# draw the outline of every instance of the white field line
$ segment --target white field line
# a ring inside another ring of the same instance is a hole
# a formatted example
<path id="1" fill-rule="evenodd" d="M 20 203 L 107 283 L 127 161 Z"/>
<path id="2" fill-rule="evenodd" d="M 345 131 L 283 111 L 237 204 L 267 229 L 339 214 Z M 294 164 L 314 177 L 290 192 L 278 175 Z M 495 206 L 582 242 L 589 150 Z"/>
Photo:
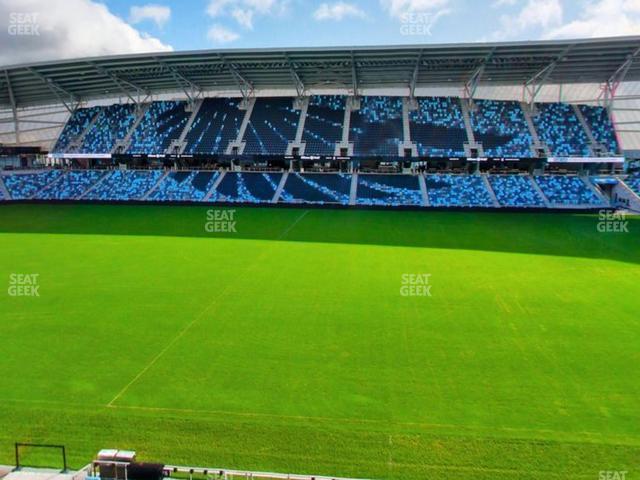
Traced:
<path id="1" fill-rule="evenodd" d="M 140 371 L 134 376 L 132 380 L 123 387 L 111 400 L 106 406 L 113 407 L 115 402 L 135 383 L 179 340 L 214 306 L 225 296 L 232 286 L 232 282 L 227 282 L 226 287 L 190 322 Z M 310 211 L 306 210 L 279 235 L 278 240 L 283 239 Z M 255 260 L 241 271 L 249 270 L 265 254 L 264 250 L 263 253 L 257 256 Z M 236 276 L 241 277 L 240 273 Z"/>

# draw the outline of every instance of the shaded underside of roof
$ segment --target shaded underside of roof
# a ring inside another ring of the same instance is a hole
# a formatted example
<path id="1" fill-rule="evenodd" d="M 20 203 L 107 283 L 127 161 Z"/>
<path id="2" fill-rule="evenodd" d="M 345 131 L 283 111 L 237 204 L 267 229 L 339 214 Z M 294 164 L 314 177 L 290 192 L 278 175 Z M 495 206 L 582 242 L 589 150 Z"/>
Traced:
<path id="1" fill-rule="evenodd" d="M 640 80 L 640 63 L 631 61 L 640 54 L 640 36 L 604 39 L 525 42 L 482 44 L 462 44 L 337 48 L 309 48 L 199 51 L 155 53 L 101 57 L 19 65 L 0 68 L 0 106 L 30 106 L 65 101 L 75 102 L 124 95 L 148 95 L 175 91 L 198 92 L 271 89 L 321 89 L 334 87 L 348 89 L 449 86 L 462 86 L 476 76 L 481 85 L 521 85 L 544 78 L 547 83 L 572 84 L 606 82 L 627 63 L 626 81 Z"/>

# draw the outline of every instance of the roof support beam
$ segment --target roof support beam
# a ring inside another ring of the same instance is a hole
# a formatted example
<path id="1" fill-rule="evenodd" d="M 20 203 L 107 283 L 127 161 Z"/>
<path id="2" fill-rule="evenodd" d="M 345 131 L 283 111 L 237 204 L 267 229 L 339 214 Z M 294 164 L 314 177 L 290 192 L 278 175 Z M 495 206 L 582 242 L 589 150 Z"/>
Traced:
<path id="1" fill-rule="evenodd" d="M 30 67 L 27 67 L 26 70 L 37 77 L 42 81 L 43 81 L 56 97 L 64 106 L 69 112 L 69 113 L 73 114 L 77 108 L 80 102 L 78 98 L 72 93 L 68 91 L 62 87 L 56 82 L 52 79 Z M 62 98 L 61 93 L 69 97 L 70 102 L 68 103 Z M 71 106 L 70 103 L 74 103 L 75 101 L 75 105 Z"/>
<path id="2" fill-rule="evenodd" d="M 180 88 L 181 88 L 191 103 L 204 95 L 203 88 L 186 77 L 174 67 L 162 61 L 158 58 L 154 57 L 160 66 L 170 72 L 170 73 Z M 185 88 L 186 85 L 189 88 Z"/>
<path id="3" fill-rule="evenodd" d="M 358 91 L 359 90 L 358 75 L 356 63 L 355 59 L 355 55 L 353 51 L 351 51 L 351 68 L 352 82 L 353 94 L 354 98 L 359 96 Z"/>
<path id="4" fill-rule="evenodd" d="M 464 89 L 464 97 L 468 100 L 470 104 L 473 104 L 473 100 L 477 89 L 479 85 L 487 65 L 493 57 L 495 50 L 495 46 L 490 52 L 481 62 L 475 69 L 465 84 Z"/>
<path id="5" fill-rule="evenodd" d="M 20 134 L 19 121 L 17 111 L 17 107 L 16 102 L 13 91 L 10 78 L 7 70 L 5 70 L 5 78 L 7 85 L 8 93 L 11 105 L 13 118 L 15 136 L 16 144 L 20 145 Z"/>
<path id="6" fill-rule="evenodd" d="M 416 63 L 413 70 L 412 77 L 409 88 L 410 92 L 410 98 L 413 99 L 415 98 L 415 92 L 419 76 L 420 68 L 422 60 L 423 50 L 420 50 L 419 54 L 416 60 Z"/>
<path id="7" fill-rule="evenodd" d="M 101 74 L 106 76 L 112 80 L 120 90 L 126 96 L 135 104 L 141 103 L 139 98 L 142 92 L 147 98 L 151 95 L 147 90 L 127 80 L 121 78 L 115 74 L 100 66 L 92 62 L 86 62 L 94 68 Z M 129 91 L 125 86 L 127 86 L 136 91 L 138 99 L 134 98 Z"/>
<path id="8" fill-rule="evenodd" d="M 244 99 L 246 100 L 252 96 L 254 92 L 254 88 L 252 83 L 242 76 L 235 66 L 228 62 L 226 58 L 222 55 L 218 55 L 219 59 L 227 69 L 233 78 Z"/>
<path id="9" fill-rule="evenodd" d="M 289 55 L 285 52 L 285 59 L 289 67 L 291 74 L 292 78 L 294 82 L 298 97 L 303 97 L 305 92 L 305 86 L 298 73 L 297 72 L 293 63 L 290 59 Z"/>
<path id="10" fill-rule="evenodd" d="M 536 98 L 540 91 L 547 81 L 559 63 L 562 62 L 565 57 L 571 50 L 574 46 L 574 44 L 570 44 L 550 63 L 535 74 L 530 79 L 525 82 L 524 87 L 525 100 L 530 107 L 534 104 Z M 529 99 L 525 98 L 528 93 Z"/>
<path id="11" fill-rule="evenodd" d="M 603 100 L 605 107 L 609 109 L 611 108 L 616 97 L 617 90 L 620 84 L 624 81 L 629 70 L 640 54 L 640 47 L 631 54 L 625 60 L 614 72 L 605 83 L 602 88 L 602 91 L 599 97 L 599 100 Z"/>

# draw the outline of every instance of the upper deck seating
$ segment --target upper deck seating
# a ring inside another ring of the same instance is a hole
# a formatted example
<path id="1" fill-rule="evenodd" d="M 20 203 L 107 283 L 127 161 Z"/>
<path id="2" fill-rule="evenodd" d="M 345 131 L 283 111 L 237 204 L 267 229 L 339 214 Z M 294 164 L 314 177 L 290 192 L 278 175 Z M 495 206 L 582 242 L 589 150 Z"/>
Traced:
<path id="1" fill-rule="evenodd" d="M 172 141 L 179 138 L 191 114 L 185 110 L 186 102 L 176 101 L 158 101 L 152 103 L 137 126 L 132 135 L 130 144 L 128 149 L 128 153 L 133 154 L 162 154 L 166 152 Z"/>
<path id="2" fill-rule="evenodd" d="M 461 107 L 457 98 L 441 97 L 426 97 L 418 99 L 418 109 L 409 112 L 411 140 L 416 143 L 419 156 L 430 157 L 460 157 L 465 155 L 464 147 L 467 137 Z"/>
<path id="3" fill-rule="evenodd" d="M 243 153 L 251 155 L 282 155 L 286 153 L 289 142 L 295 140 L 300 111 L 294 110 L 292 98 L 257 98 L 244 136 L 246 145 Z"/>
<path id="4" fill-rule="evenodd" d="M 239 108 L 240 100 L 233 98 L 207 98 L 203 102 L 185 138 L 187 145 L 184 153 L 195 154 L 225 154 L 229 143 L 237 139 L 244 116 L 246 111 Z"/>
<path id="5" fill-rule="evenodd" d="M 510 101 L 476 100 L 474 109 L 470 113 L 471 123 L 476 141 L 482 143 L 483 149 L 486 156 L 495 157 L 517 157 L 522 158 L 531 157 L 533 141 L 524 114 L 519 103 Z"/>
<path id="6" fill-rule="evenodd" d="M 302 140 L 306 143 L 305 152 L 306 155 L 318 155 L 329 156 L 334 155 L 336 144 L 342 140 L 342 132 L 344 119 L 345 103 L 345 97 L 330 95 L 317 95 L 311 97 L 307 112 Z"/>

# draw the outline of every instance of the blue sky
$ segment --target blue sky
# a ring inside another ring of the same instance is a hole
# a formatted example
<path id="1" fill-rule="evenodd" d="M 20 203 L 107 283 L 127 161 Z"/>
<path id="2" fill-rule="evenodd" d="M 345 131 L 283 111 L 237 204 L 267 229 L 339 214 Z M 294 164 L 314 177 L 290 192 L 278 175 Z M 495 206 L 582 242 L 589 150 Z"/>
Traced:
<path id="1" fill-rule="evenodd" d="M 0 38 L 0 65 L 10 65 L 22 62 L 141 52 L 222 48 L 292 47 L 444 43 L 597 37 L 640 34 L 640 0 L 179 0 L 0 0 L 0 22 L 5 21 Z M 38 36 L 11 36 L 12 25 L 22 17 L 36 24 Z"/>

